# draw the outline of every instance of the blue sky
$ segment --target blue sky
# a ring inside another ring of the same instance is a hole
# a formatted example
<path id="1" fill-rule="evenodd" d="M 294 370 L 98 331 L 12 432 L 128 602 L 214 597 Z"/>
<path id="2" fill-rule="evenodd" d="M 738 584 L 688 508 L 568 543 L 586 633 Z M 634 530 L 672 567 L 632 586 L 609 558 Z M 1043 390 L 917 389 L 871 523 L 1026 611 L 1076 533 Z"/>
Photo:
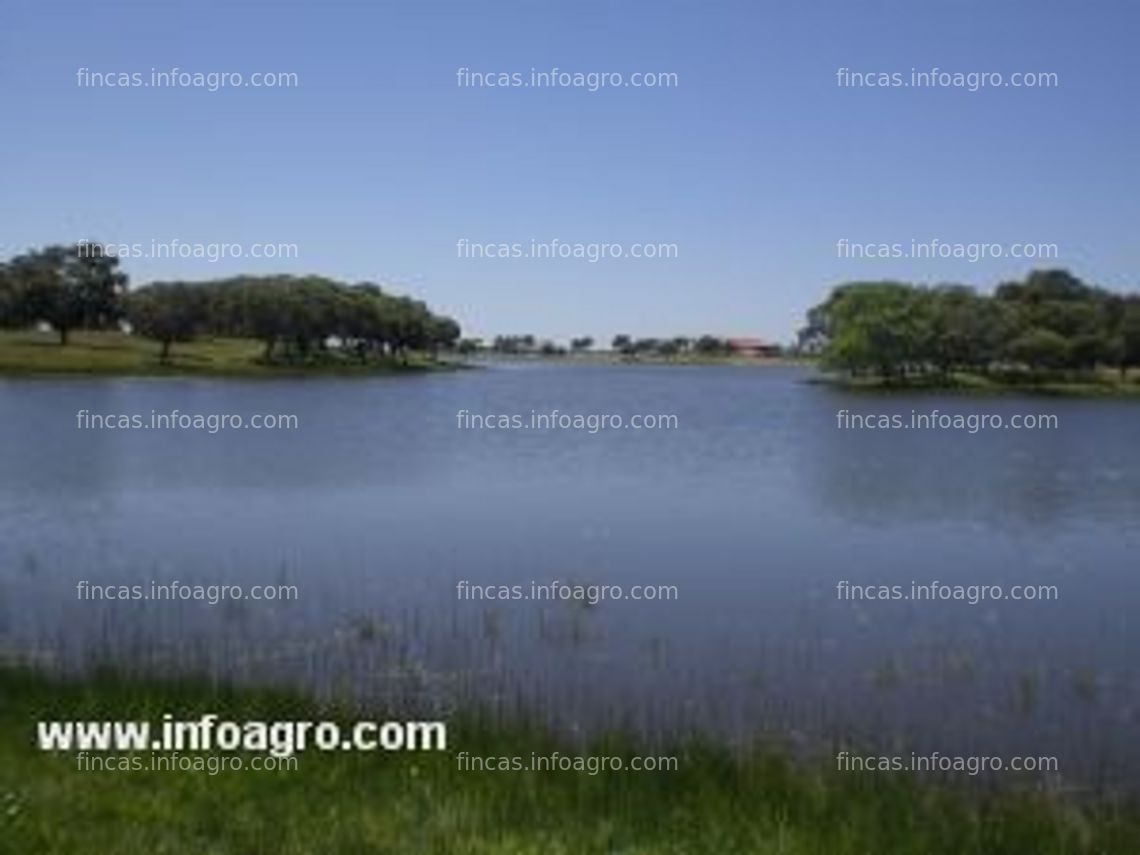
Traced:
<path id="1" fill-rule="evenodd" d="M 959 281 L 984 287 L 1025 274 L 1032 264 L 1018 259 L 842 259 L 835 242 L 1057 243 L 1059 262 L 1090 280 L 1121 291 L 1140 287 L 1140 110 L 1138 105 L 1140 6 L 1127 2 L 795 2 L 244 2 L 71 4 L 14 0 L 0 30 L 0 75 L 5 117 L 0 166 L 0 243 L 7 249 L 88 237 L 119 243 L 294 243 L 299 257 L 287 260 L 128 259 L 134 282 L 281 270 L 381 281 L 456 315 L 470 333 L 529 332 L 552 337 L 716 333 L 790 339 L 804 312 L 838 282 L 858 278 Z M 912 69 L 1055 72 L 1060 86 L 1036 89 L 846 88 L 836 85 L 837 69 L 908 72 Z M 295 72 L 296 89 L 98 88 L 77 86 L 77 70 L 144 72 L 176 68 L 186 71 Z M 676 243 L 676 259 L 464 259 L 455 248 L 461 238 L 479 242 Z M 539 70 L 676 73 L 676 88 L 478 88 L 457 86 L 457 70 L 527 72 Z"/>

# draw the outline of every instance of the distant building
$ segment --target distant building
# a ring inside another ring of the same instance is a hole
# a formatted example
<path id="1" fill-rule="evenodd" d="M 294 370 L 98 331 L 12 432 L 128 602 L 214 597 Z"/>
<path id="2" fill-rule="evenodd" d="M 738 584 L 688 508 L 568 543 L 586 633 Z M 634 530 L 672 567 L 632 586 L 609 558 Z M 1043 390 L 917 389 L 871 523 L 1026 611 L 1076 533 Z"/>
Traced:
<path id="1" fill-rule="evenodd" d="M 773 344 L 760 339 L 752 338 L 728 338 L 727 343 L 730 352 L 736 355 L 760 358 L 769 358 L 781 356 L 781 347 L 777 344 Z"/>

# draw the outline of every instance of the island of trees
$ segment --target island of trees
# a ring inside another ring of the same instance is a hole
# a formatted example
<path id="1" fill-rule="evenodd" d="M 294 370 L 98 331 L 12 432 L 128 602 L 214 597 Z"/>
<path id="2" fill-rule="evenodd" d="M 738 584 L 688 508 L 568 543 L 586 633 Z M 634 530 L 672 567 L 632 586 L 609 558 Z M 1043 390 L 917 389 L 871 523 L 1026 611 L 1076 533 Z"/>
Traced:
<path id="1" fill-rule="evenodd" d="M 799 338 L 801 351 L 818 354 L 825 367 L 846 373 L 849 377 L 880 384 L 1060 384 L 1133 386 L 1129 372 L 1140 366 L 1140 295 L 1114 293 L 1086 283 L 1064 269 L 1031 272 L 1023 281 L 1001 283 L 990 296 L 960 285 L 922 287 L 895 281 L 854 282 L 835 287 L 825 302 L 811 309 Z"/>
<path id="2" fill-rule="evenodd" d="M 176 345 L 207 341 L 246 342 L 246 348 L 231 349 L 263 367 L 407 366 L 455 347 L 461 331 L 455 320 L 434 313 L 421 301 L 388 293 L 373 283 L 346 284 L 318 276 L 243 276 L 198 282 L 155 282 L 132 290 L 117 258 L 104 252 L 98 243 L 68 246 L 51 246 L 25 253 L 0 264 L 0 329 L 21 330 L 50 327 L 61 350 L 69 348 L 75 332 L 93 333 L 85 339 L 109 350 L 108 339 L 148 339 L 155 343 L 152 361 L 168 366 Z"/>

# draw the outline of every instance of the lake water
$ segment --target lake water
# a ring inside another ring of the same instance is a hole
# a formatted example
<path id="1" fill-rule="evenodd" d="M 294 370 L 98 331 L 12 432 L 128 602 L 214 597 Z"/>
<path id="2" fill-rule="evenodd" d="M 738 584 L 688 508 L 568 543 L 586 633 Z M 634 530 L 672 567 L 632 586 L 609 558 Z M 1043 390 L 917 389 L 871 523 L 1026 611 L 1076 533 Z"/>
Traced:
<path id="1" fill-rule="evenodd" d="M 1135 402 L 919 395 L 857 396 L 804 382 L 804 369 L 523 364 L 429 376 L 298 381 L 92 380 L 0 381 L 0 649 L 30 655 L 47 667 L 78 668 L 107 660 L 164 673 L 204 670 L 250 681 L 298 684 L 320 695 L 391 701 L 440 713 L 475 699 L 507 715 L 523 712 L 585 737 L 615 723 L 654 735 L 692 727 L 733 743 L 773 732 L 809 752 L 845 736 L 869 746 L 950 754 L 1056 755 L 1065 781 L 1083 785 L 1140 785 L 1140 691 L 1135 660 L 1140 644 L 1140 407 Z M 78 582 L 148 584 L 296 584 L 294 602 L 91 602 L 77 598 Z M 936 408 L 945 413 L 1056 414 L 1058 429 L 1037 431 L 840 430 L 836 411 L 908 413 Z M 290 431 L 77 430 L 79 409 L 102 413 L 296 413 L 300 428 Z M 457 583 L 528 586 L 532 583 L 676 585 L 676 600 L 598 603 L 459 600 Z M 1057 585 L 1056 601 L 842 601 L 835 595 L 838 582 L 910 587 L 911 581 L 970 585 Z M 457 427 L 457 412 L 524 414 L 554 410 L 569 414 L 676 414 L 675 430 L 467 430 Z"/>

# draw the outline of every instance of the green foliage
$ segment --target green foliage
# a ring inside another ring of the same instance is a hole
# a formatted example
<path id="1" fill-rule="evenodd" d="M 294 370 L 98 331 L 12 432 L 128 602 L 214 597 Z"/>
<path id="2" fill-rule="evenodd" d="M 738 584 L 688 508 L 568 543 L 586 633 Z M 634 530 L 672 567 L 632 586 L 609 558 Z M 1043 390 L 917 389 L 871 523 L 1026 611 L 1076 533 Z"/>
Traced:
<path id="1" fill-rule="evenodd" d="M 531 351 L 534 347 L 534 337 L 530 335 L 518 336 L 520 335 L 499 335 L 494 338 L 491 348 L 493 352 L 504 354 L 517 354 Z"/>
<path id="2" fill-rule="evenodd" d="M 1070 342 L 1063 336 L 1049 329 L 1036 327 L 1023 333 L 1012 341 L 1007 348 L 1007 353 L 1012 360 L 1026 365 L 1032 370 L 1056 370 L 1064 367 L 1070 363 L 1072 348 Z"/>
<path id="3" fill-rule="evenodd" d="M 65 345 L 72 330 L 114 328 L 125 315 L 138 333 L 161 343 L 164 361 L 173 342 L 189 341 L 198 335 L 257 339 L 263 343 L 265 360 L 281 359 L 290 363 L 306 363 L 328 348 L 331 341 L 365 359 L 371 354 L 394 356 L 406 363 L 411 350 L 433 352 L 454 347 L 461 330 L 456 320 L 433 314 L 423 302 L 384 293 L 379 286 L 367 283 L 352 286 L 319 276 L 245 276 L 201 282 L 158 282 L 127 295 L 127 277 L 118 270 L 118 258 L 107 254 L 101 244 L 83 243 L 71 247 L 51 246 L 15 258 L 0 267 L 0 328 L 23 328 L 41 321 L 52 325 Z"/>
<path id="4" fill-rule="evenodd" d="M 206 322 L 208 306 L 204 290 L 181 283 L 161 284 L 157 283 L 132 292 L 126 300 L 126 314 L 133 330 L 137 333 L 160 342 L 162 346 L 161 361 L 167 361 L 172 343 L 191 341 Z"/>
<path id="5" fill-rule="evenodd" d="M 946 375 L 956 371 L 985 373 L 995 368 L 1035 373 L 1092 372 L 1102 366 L 1116 366 L 1123 372 L 1140 364 L 1140 298 L 1119 296 L 1086 284 L 1065 270 L 1031 272 L 1024 282 L 1002 283 L 991 298 L 954 284 L 925 289 L 901 282 L 855 282 L 836 287 L 825 302 L 809 310 L 800 338 L 801 350 L 821 353 L 824 365 L 858 374 L 869 374 L 890 380 L 925 374 Z"/>
<path id="6" fill-rule="evenodd" d="M 397 356 L 405 363 L 410 350 L 433 351 L 453 347 L 460 335 L 460 327 L 453 319 L 433 314 L 423 302 L 387 294 L 376 284 L 362 283 L 351 286 L 318 276 L 283 276 L 244 277 L 185 285 L 199 290 L 206 309 L 203 330 L 213 334 L 254 338 L 263 342 L 265 360 L 280 359 L 290 363 L 309 361 L 329 347 L 331 342 L 365 361 L 371 355 Z"/>
<path id="7" fill-rule="evenodd" d="M 684 336 L 675 336 L 668 338 L 647 337 L 635 339 L 623 334 L 614 337 L 611 346 L 613 350 L 626 357 L 661 357 L 667 359 L 694 356 L 708 358 L 729 356 L 733 352 L 726 339 L 707 334 L 695 339 Z"/>
<path id="8" fill-rule="evenodd" d="M 1129 367 L 1140 365 L 1140 300 L 1132 299 L 1127 305 L 1121 315 L 1113 342 L 1117 364 L 1124 370 Z"/>
<path id="9" fill-rule="evenodd" d="M 464 338 L 459 340 L 456 346 L 457 352 L 463 355 L 469 355 L 477 353 L 484 348 L 483 340 L 478 338 Z"/>
<path id="10" fill-rule="evenodd" d="M 0 265 L 0 329 L 16 329 L 26 326 L 30 323 L 27 310 L 28 303 L 24 292 L 23 285 L 10 269 L 8 265 Z"/>
<path id="11" fill-rule="evenodd" d="M 727 353 L 729 349 L 727 343 L 722 339 L 707 334 L 699 337 L 693 345 L 693 349 L 699 354 L 708 356 L 715 355 L 721 355 Z"/>
<path id="12" fill-rule="evenodd" d="M 886 377 L 905 372 L 907 368 L 920 360 L 931 338 L 930 308 L 916 290 L 902 283 L 888 282 L 851 284 L 833 304 L 830 319 L 834 329 L 834 338 L 824 354 L 825 364 L 858 372 L 869 370 Z"/>
<path id="13" fill-rule="evenodd" d="M 100 244 L 87 242 L 70 246 L 54 245 L 16 257 L 8 263 L 6 277 L 12 284 L 8 286 L 9 294 L 18 295 L 19 304 L 9 311 L 10 316 L 26 323 L 47 322 L 58 332 L 61 344 L 66 344 L 71 331 L 78 328 L 101 329 L 113 326 L 122 315 L 121 298 L 127 286 L 127 276 L 119 271 L 119 259 L 106 253 Z"/>

